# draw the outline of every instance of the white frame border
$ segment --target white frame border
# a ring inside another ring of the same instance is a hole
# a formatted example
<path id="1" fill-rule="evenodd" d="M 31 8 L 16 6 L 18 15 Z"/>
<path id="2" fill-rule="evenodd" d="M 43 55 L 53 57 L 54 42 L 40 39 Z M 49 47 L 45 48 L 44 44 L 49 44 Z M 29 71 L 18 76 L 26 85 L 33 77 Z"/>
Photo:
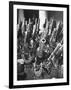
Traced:
<path id="1" fill-rule="evenodd" d="M 52 83 L 56 83 L 67 82 L 67 48 L 66 50 L 67 46 L 67 8 L 62 8 L 64 7 L 60 8 L 62 7 L 52 7 L 38 6 L 23 5 L 13 5 L 14 10 L 13 13 L 14 11 L 13 16 L 14 16 L 13 21 L 13 29 L 14 37 L 13 44 L 14 48 L 13 49 L 13 57 L 14 55 L 13 60 L 13 78 L 14 76 L 13 81 L 14 85 L 28 85 L 33 84 L 31 85 L 37 84 L 41 84 L 46 83 L 44 84 L 48 83 L 46 84 Z M 64 62 L 64 78 L 62 79 L 56 79 L 52 78 L 54 79 L 50 79 L 38 80 L 39 81 L 35 80 L 26 80 L 18 81 L 17 78 L 17 9 L 26 9 L 39 10 L 43 10 L 58 11 L 63 11 L 64 13 L 63 14 L 63 18 L 64 30 L 63 34 L 64 32 L 64 55 L 63 60 L 64 58 L 63 62 L 64 60 L 63 64 Z"/>

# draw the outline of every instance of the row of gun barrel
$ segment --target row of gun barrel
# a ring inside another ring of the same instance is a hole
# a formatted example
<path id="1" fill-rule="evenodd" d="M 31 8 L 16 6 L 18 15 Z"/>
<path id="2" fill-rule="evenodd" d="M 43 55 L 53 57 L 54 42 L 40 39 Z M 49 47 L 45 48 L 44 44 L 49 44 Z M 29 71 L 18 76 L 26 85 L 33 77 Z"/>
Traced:
<path id="1" fill-rule="evenodd" d="M 49 22 L 48 19 L 45 19 L 45 23 L 43 25 L 42 31 L 40 28 L 40 19 L 34 18 L 36 19 L 31 20 L 30 18 L 28 21 L 24 19 L 25 20 L 23 20 L 18 24 L 17 25 L 17 59 L 20 60 L 18 59 L 23 59 L 23 63 L 27 64 L 29 63 L 33 63 L 33 65 L 34 67 L 38 65 L 41 65 L 39 66 L 43 65 L 44 68 L 50 64 L 47 63 L 51 62 L 55 65 L 53 66 L 56 66 L 56 62 L 58 62 L 57 65 L 62 65 L 63 63 L 63 23 L 61 21 L 57 21 L 53 19 L 52 18 Z M 44 65 L 45 62 L 48 65 Z"/>

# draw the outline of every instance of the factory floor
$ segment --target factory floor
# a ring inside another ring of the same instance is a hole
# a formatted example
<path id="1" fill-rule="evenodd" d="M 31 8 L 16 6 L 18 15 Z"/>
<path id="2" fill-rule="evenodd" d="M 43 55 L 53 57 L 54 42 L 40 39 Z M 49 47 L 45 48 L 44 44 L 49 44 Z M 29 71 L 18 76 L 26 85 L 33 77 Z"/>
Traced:
<path id="1" fill-rule="evenodd" d="M 20 71 L 22 72 L 18 74 L 17 79 L 20 80 L 33 80 L 46 79 L 51 79 L 55 78 L 60 79 L 58 78 L 63 78 L 62 67 L 61 66 L 58 68 L 52 67 L 50 72 L 46 72 L 48 71 L 44 69 L 42 69 L 42 71 L 41 75 L 37 77 L 34 73 L 33 69 L 28 65 L 28 67 L 24 68 L 24 71 Z M 23 68 L 22 67 L 22 69 L 23 69 Z"/>

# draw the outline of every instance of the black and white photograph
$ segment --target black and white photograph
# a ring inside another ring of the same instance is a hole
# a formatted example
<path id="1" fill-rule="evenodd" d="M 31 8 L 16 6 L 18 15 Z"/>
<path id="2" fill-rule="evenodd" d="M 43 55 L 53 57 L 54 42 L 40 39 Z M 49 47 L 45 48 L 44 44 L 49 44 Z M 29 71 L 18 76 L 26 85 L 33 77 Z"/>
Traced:
<path id="1" fill-rule="evenodd" d="M 64 41 L 63 34 L 63 12 L 59 11 L 55 11 L 35 10 L 28 10 L 18 9 L 17 12 L 18 21 L 17 26 L 17 79 L 20 80 L 29 80 L 46 79 L 59 78 L 63 78 L 63 39 Z"/>
<path id="2" fill-rule="evenodd" d="M 61 83 L 67 83 L 68 78 L 67 77 L 67 62 L 67 27 L 68 29 L 67 22 L 67 8 L 65 7 L 57 7 L 53 5 L 52 6 L 47 4 L 47 7 L 45 4 L 45 6 L 40 4 L 36 5 L 34 4 L 30 4 L 28 5 L 23 3 L 22 5 L 13 5 L 13 85 L 36 85 L 36 84 L 40 85 L 47 84 L 48 87 L 48 84 Z"/>

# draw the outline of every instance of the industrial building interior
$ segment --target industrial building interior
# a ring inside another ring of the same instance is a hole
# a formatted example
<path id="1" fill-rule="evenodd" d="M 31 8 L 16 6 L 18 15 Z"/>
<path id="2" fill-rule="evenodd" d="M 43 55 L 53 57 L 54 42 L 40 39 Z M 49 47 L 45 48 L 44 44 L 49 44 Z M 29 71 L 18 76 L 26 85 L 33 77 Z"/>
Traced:
<path id="1" fill-rule="evenodd" d="M 47 79 L 51 79 L 53 78 L 58 79 L 63 78 L 63 11 L 53 11 L 37 10 L 17 9 L 17 80 L 30 80 Z"/>

